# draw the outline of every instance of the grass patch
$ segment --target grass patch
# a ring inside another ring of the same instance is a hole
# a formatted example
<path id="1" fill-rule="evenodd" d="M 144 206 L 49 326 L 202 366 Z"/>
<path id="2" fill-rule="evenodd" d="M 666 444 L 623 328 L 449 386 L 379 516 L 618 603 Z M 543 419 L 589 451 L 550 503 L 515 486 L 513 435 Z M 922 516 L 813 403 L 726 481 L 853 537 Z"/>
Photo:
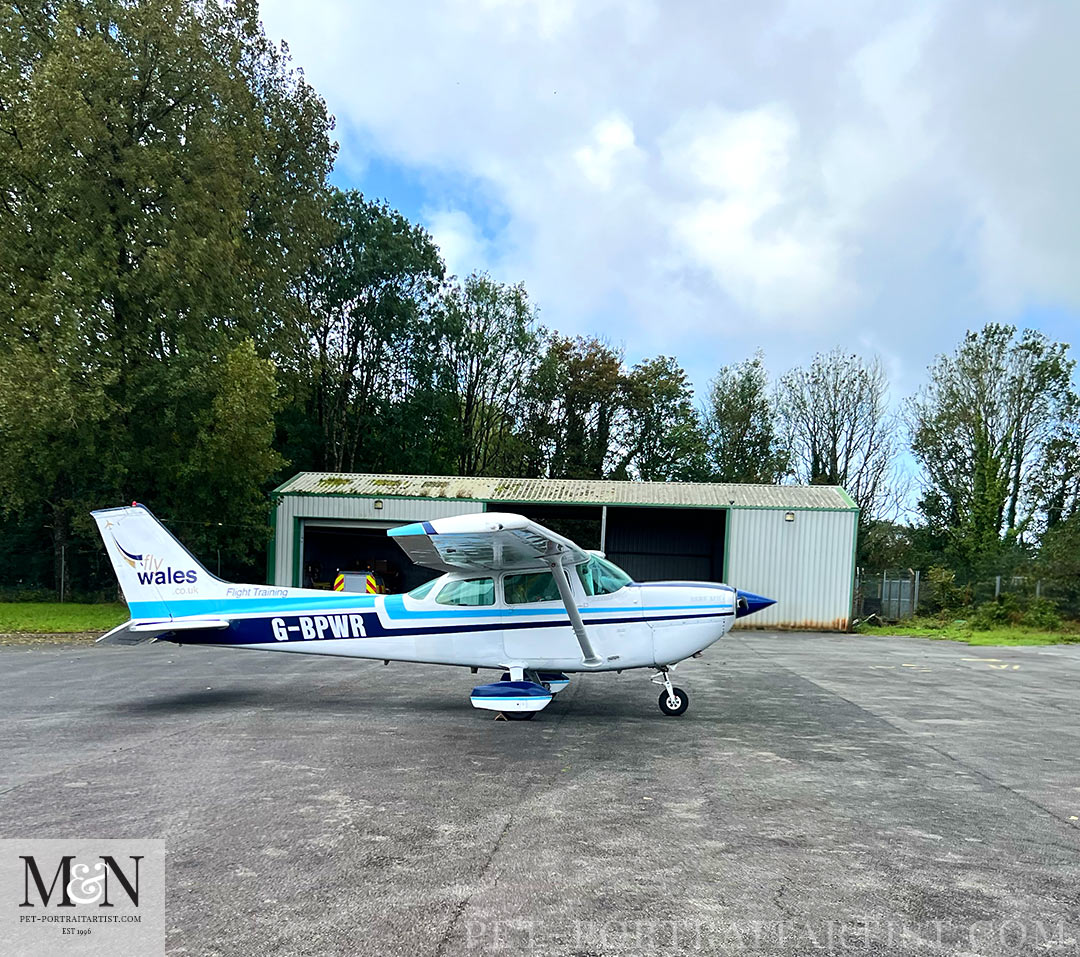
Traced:
<path id="1" fill-rule="evenodd" d="M 0 606 L 0 633 L 17 633 L 48 634 L 105 632 L 128 619 L 128 608 L 122 603 L 83 604 L 77 603 L 2 602 Z"/>
<path id="2" fill-rule="evenodd" d="M 975 646 L 1049 645 L 1067 643 L 1080 643 L 1080 622 L 1064 622 L 1060 627 L 1046 630 L 1017 625 L 1000 625 L 988 629 L 975 627 L 965 620 L 943 622 L 936 619 L 918 618 L 892 625 L 876 626 L 859 625 L 856 630 L 859 634 L 883 636 L 906 636 L 963 642 Z"/>

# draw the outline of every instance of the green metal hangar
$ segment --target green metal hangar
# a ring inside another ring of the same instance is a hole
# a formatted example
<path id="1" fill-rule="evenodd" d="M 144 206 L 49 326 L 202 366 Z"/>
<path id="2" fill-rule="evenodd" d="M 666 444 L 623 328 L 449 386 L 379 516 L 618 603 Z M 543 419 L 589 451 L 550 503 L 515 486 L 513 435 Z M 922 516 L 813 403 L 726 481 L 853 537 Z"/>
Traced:
<path id="1" fill-rule="evenodd" d="M 600 549 L 638 581 L 693 580 L 724 582 L 777 600 L 775 605 L 748 620 L 748 626 L 846 631 L 851 615 L 858 508 L 841 487 L 461 477 L 302 472 L 272 492 L 271 535 L 268 552 L 268 579 L 271 584 L 331 588 L 340 573 L 358 573 L 348 581 L 356 584 L 369 570 L 383 591 L 396 592 L 416 587 L 435 573 L 411 564 L 386 535 L 387 529 L 401 524 L 485 511 L 521 513 L 589 548 Z"/>

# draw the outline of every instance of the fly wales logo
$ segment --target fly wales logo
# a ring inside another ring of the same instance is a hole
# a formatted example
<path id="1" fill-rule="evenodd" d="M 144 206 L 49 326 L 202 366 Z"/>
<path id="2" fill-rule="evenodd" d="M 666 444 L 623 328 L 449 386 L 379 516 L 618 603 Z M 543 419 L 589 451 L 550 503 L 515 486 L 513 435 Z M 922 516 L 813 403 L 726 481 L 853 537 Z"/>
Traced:
<path id="1" fill-rule="evenodd" d="M 195 569 L 177 570 L 166 564 L 165 560 L 150 553 L 135 553 L 124 548 L 113 533 L 112 538 L 123 560 L 135 571 L 140 585 L 169 585 L 194 584 L 199 578 Z"/>
<path id="2" fill-rule="evenodd" d="M 0 841 L 0 933 L 4 942 L 4 952 L 28 955 L 157 954 L 164 951 L 164 842 L 160 840 L 12 840 Z"/>

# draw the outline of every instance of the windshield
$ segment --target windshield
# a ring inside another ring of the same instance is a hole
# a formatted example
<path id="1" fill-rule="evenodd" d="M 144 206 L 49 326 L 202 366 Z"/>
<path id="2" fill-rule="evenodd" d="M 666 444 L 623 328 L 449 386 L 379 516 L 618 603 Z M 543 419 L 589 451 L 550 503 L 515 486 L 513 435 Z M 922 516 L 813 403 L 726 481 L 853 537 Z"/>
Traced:
<path id="1" fill-rule="evenodd" d="M 419 600 L 426 598 L 433 588 L 436 583 L 439 579 L 435 578 L 418 586 L 407 593 L 409 597 Z"/>
<path id="2" fill-rule="evenodd" d="M 587 563 L 577 566 L 577 570 L 585 592 L 586 596 L 609 594 L 617 591 L 626 585 L 632 583 L 632 579 L 621 569 L 609 561 L 594 555 Z"/>

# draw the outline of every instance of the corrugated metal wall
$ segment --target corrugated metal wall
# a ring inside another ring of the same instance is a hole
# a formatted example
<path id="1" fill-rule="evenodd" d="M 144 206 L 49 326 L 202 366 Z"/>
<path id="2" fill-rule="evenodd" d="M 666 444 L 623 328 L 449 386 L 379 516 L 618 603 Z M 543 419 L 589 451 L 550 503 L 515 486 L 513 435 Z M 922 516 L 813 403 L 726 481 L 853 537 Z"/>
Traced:
<path id="1" fill-rule="evenodd" d="M 291 586 L 294 580 L 294 551 L 297 519 L 364 521 L 395 523 L 413 522 L 484 511 L 481 503 L 467 501 L 420 499 L 382 499 L 383 509 L 374 509 L 374 499 L 340 496 L 307 496 L 285 495 L 278 501 L 277 510 L 272 584 Z"/>
<path id="2" fill-rule="evenodd" d="M 730 510 L 726 578 L 731 586 L 777 600 L 776 605 L 745 619 L 745 627 L 771 626 L 825 630 L 847 630 L 850 616 L 857 511 L 794 511 L 794 521 L 786 523 L 782 509 L 737 509 Z"/>

